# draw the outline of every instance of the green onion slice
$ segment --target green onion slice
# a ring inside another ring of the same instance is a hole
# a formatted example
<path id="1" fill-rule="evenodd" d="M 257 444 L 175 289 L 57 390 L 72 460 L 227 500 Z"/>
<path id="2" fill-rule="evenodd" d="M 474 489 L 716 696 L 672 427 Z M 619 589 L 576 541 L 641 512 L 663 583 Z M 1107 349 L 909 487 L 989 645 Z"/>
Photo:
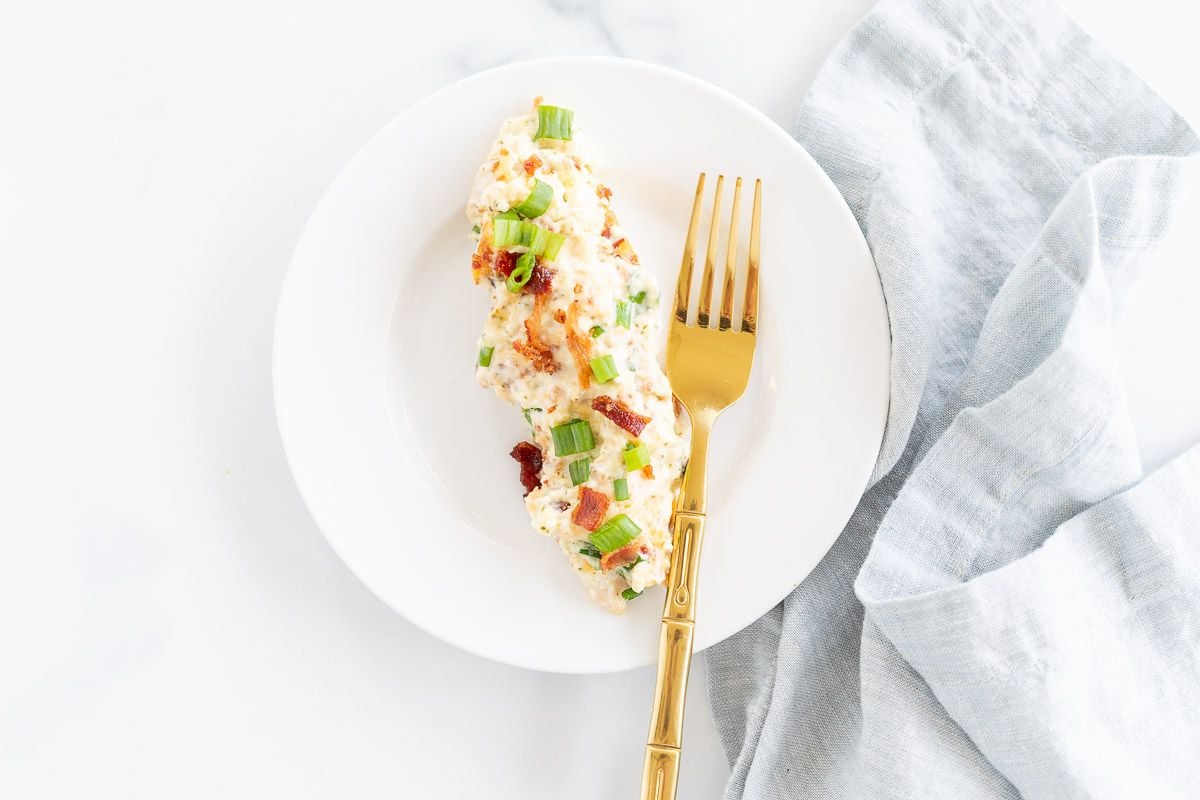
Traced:
<path id="1" fill-rule="evenodd" d="M 631 320 L 631 307 L 629 303 L 621 301 L 616 304 L 616 325 L 626 328 L 630 328 Z"/>
<path id="2" fill-rule="evenodd" d="M 514 210 L 510 210 L 501 213 L 496 216 L 497 219 L 506 219 L 513 220 L 520 219 L 518 215 Z"/>
<path id="3" fill-rule="evenodd" d="M 529 246 L 537 255 L 541 256 L 547 261 L 555 261 L 566 239 L 566 234 L 549 231 L 535 226 Z"/>
<path id="4" fill-rule="evenodd" d="M 608 553 L 619 549 L 630 543 L 640 535 L 641 528 L 624 514 L 618 514 L 601 524 L 589 537 L 593 545 L 603 553 Z"/>
<path id="5" fill-rule="evenodd" d="M 535 256 L 531 251 L 523 254 L 518 259 L 516 265 L 506 280 L 506 285 L 509 291 L 513 293 L 519 293 L 526 283 L 530 280 L 535 262 Z"/>
<path id="6" fill-rule="evenodd" d="M 595 325 L 590 330 L 590 335 L 594 338 L 598 337 L 605 332 L 604 328 L 598 325 Z"/>
<path id="7" fill-rule="evenodd" d="M 544 409 L 533 407 L 523 409 L 523 414 L 524 418 L 528 424 L 532 426 L 531 416 L 531 412 L 540 412 Z"/>
<path id="8" fill-rule="evenodd" d="M 526 218 L 540 217 L 548 208 L 554 195 L 552 186 L 542 180 L 535 178 L 535 184 L 529 196 L 520 204 L 509 209 Z"/>
<path id="9" fill-rule="evenodd" d="M 640 304 L 644 303 L 646 296 L 646 292 L 647 291 L 643 290 L 632 296 L 629 298 L 635 303 Z"/>
<path id="10" fill-rule="evenodd" d="M 628 483 L 627 479 L 623 478 L 614 479 L 614 496 L 615 500 L 620 501 L 628 500 L 630 496 L 629 494 Z"/>
<path id="11" fill-rule="evenodd" d="M 493 219 L 493 243 L 498 248 L 504 248 L 522 245 L 524 223 L 516 218 L 498 216 Z"/>
<path id="12" fill-rule="evenodd" d="M 602 553 L 590 544 L 585 544 L 577 551 L 582 555 L 597 559 L 602 558 Z"/>
<path id="13" fill-rule="evenodd" d="M 478 365 L 482 367 L 489 367 L 491 362 L 492 357 L 494 350 L 494 346 L 482 346 L 479 351 L 478 358 Z"/>
<path id="14" fill-rule="evenodd" d="M 473 225 L 471 231 L 474 234 L 478 234 L 482 231 L 481 230 L 479 225 Z"/>
<path id="15" fill-rule="evenodd" d="M 555 451 L 555 455 L 560 457 L 589 451 L 594 449 L 595 445 L 591 426 L 586 420 L 576 419 L 550 428 Z"/>
<path id="16" fill-rule="evenodd" d="M 644 444 L 639 442 L 635 443 L 631 442 L 626 447 L 622 454 L 626 465 L 627 471 L 632 472 L 643 468 L 651 463 L 650 457 L 647 449 Z"/>
<path id="17" fill-rule="evenodd" d="M 622 591 L 621 596 L 628 601 L 636 598 L 640 596 L 641 592 L 637 592 L 631 588 L 628 588 Z"/>
<path id="18" fill-rule="evenodd" d="M 572 139 L 572 132 L 573 110 L 543 104 L 538 106 L 538 127 L 533 139 L 547 138 L 551 139 L 568 140 Z"/>
<path id="19" fill-rule="evenodd" d="M 590 456 L 575 460 L 569 463 L 568 468 L 569 474 L 572 482 L 572 486 L 577 486 L 587 481 L 590 475 Z"/>
<path id="20" fill-rule="evenodd" d="M 611 354 L 606 354 L 599 357 L 590 359 L 590 367 L 598 383 L 607 383 L 613 380 L 619 373 Z"/>

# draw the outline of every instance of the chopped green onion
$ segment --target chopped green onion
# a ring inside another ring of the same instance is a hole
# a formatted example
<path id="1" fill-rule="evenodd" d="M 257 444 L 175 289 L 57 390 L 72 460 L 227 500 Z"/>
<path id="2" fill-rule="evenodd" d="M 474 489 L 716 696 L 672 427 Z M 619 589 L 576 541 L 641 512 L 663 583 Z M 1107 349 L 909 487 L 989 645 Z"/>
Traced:
<path id="1" fill-rule="evenodd" d="M 528 424 L 532 426 L 531 416 L 531 412 L 540 412 L 543 410 L 540 408 L 534 408 L 532 407 L 523 409 L 523 414 L 524 418 Z"/>
<path id="2" fill-rule="evenodd" d="M 519 219 L 519 215 L 514 211 L 510 209 L 509 211 L 502 212 L 495 217 L 498 219 L 502 219 L 515 220 Z"/>
<path id="3" fill-rule="evenodd" d="M 526 252 L 518 258 L 516 265 L 506 280 L 506 285 L 509 291 L 513 293 L 519 293 L 526 283 L 530 280 L 534 266 L 535 258 L 533 252 Z"/>
<path id="4" fill-rule="evenodd" d="M 537 217 L 545 213 L 553 198 L 553 188 L 547 183 L 535 178 L 535 184 L 529 196 L 520 204 L 509 209 L 526 218 Z"/>
<path id="5" fill-rule="evenodd" d="M 549 231 L 530 223 L 524 223 L 532 228 L 529 240 L 527 244 L 532 252 L 548 261 L 553 261 L 557 256 L 566 238 L 564 234 Z"/>
<path id="6" fill-rule="evenodd" d="M 538 106 L 538 127 L 533 139 L 547 138 L 551 139 L 568 140 L 572 139 L 572 130 L 573 112 L 569 109 L 542 104 Z"/>
<path id="7" fill-rule="evenodd" d="M 608 553 L 619 549 L 630 543 L 640 535 L 641 528 L 624 514 L 618 514 L 601 524 L 589 537 L 593 545 L 603 553 Z"/>
<path id="8" fill-rule="evenodd" d="M 474 234 L 478 234 L 482 231 L 481 230 L 479 225 L 473 225 L 471 231 Z"/>
<path id="9" fill-rule="evenodd" d="M 567 238 L 565 234 L 545 230 L 535 226 L 535 230 L 529 247 L 548 262 L 555 260 Z"/>
<path id="10" fill-rule="evenodd" d="M 622 301 L 617 303 L 616 308 L 616 324 L 622 327 L 629 328 L 631 321 L 631 307 L 629 303 Z"/>
<path id="11" fill-rule="evenodd" d="M 641 304 L 645 301 L 647 291 L 643 290 L 634 295 L 630 298 L 634 303 Z"/>
<path id="12" fill-rule="evenodd" d="M 503 248 L 521 245 L 523 241 L 523 230 L 525 223 L 517 219 L 514 214 L 513 218 L 507 218 L 500 216 L 495 217 L 493 221 L 493 243 L 498 248 Z"/>
<path id="13" fill-rule="evenodd" d="M 494 350 L 494 346 L 484 346 L 480 348 L 478 358 L 478 365 L 482 367 L 489 367 L 491 362 L 492 357 Z"/>
<path id="14" fill-rule="evenodd" d="M 630 498 L 627 479 L 623 478 L 614 479 L 614 496 L 615 500 L 620 501 L 628 500 Z"/>
<path id="15" fill-rule="evenodd" d="M 631 588 L 628 588 L 622 591 L 621 595 L 625 600 L 629 601 L 636 598 L 640 596 L 641 592 L 636 591 Z"/>
<path id="16" fill-rule="evenodd" d="M 590 456 L 575 460 L 569 463 L 568 468 L 570 477 L 572 482 L 572 486 L 577 486 L 587 481 L 590 475 Z"/>
<path id="17" fill-rule="evenodd" d="M 590 544 L 586 544 L 577 551 L 582 555 L 597 559 L 602 558 L 602 553 Z"/>
<path id="18" fill-rule="evenodd" d="M 624 460 L 626 465 L 627 471 L 632 472 L 644 467 L 650 465 L 651 461 L 647 448 L 643 443 L 637 442 L 638 443 L 631 442 L 626 447 L 623 453 Z"/>
<path id="19" fill-rule="evenodd" d="M 599 357 L 590 359 L 590 367 L 598 383 L 607 383 L 613 380 L 619 374 L 611 353 Z"/>
<path id="20" fill-rule="evenodd" d="M 604 328 L 598 325 L 594 325 L 590 330 L 590 335 L 594 338 L 598 337 L 605 332 Z"/>
<path id="21" fill-rule="evenodd" d="M 591 426 L 586 420 L 577 419 L 552 427 L 551 432 L 556 456 L 560 457 L 590 451 L 595 447 Z"/>

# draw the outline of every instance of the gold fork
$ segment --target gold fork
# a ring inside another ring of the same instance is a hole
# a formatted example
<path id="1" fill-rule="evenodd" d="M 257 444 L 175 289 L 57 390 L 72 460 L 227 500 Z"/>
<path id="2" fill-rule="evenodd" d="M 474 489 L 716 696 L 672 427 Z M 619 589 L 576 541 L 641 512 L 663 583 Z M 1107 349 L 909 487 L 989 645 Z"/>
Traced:
<path id="1" fill-rule="evenodd" d="M 733 299 L 736 276 L 737 235 L 742 178 L 736 178 L 724 271 L 723 288 L 716 329 L 711 328 L 712 294 L 718 242 L 723 177 L 718 175 L 695 325 L 688 323 L 692 277 L 705 183 L 704 173 L 699 178 L 674 299 L 674 315 L 670 327 L 667 352 L 667 372 L 675 395 L 688 412 L 692 425 L 691 454 L 683 479 L 674 519 L 672 552 L 661 632 L 657 681 L 646 754 L 641 797 L 645 800 L 671 800 L 676 797 L 685 697 L 693 644 L 697 574 L 706 513 L 706 459 L 711 428 L 718 415 L 744 394 L 753 362 L 758 312 L 759 254 L 761 206 L 761 179 L 755 182 L 744 305 L 740 327 L 733 328 Z"/>

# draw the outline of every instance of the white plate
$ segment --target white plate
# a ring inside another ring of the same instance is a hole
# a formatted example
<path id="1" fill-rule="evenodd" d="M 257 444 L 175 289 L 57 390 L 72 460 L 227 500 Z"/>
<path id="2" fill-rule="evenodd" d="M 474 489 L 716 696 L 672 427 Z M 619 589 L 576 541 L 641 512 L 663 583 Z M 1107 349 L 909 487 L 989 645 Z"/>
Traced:
<path id="1" fill-rule="evenodd" d="M 640 62 L 599 58 L 565 58 L 513 64 L 464 79 L 420 102 L 383 129 L 341 171 L 312 215 L 295 252 L 281 295 L 274 346 L 274 384 L 279 425 L 295 479 L 318 525 L 341 558 L 383 601 L 428 632 L 464 649 L 509 664 L 557 672 L 608 672 L 649 664 L 655 660 L 663 590 L 649 591 L 621 618 L 594 607 L 553 543 L 531 531 L 510 448 L 527 434 L 522 418 L 473 381 L 477 336 L 488 308 L 488 294 L 471 283 L 464 203 L 474 174 L 504 118 L 527 112 L 534 95 L 568 108 L 599 151 L 615 207 L 643 261 L 670 296 L 698 171 L 764 178 L 763 277 L 759 350 L 748 394 L 719 420 L 712 443 L 709 523 L 699 587 L 698 649 L 732 635 L 768 610 L 805 577 L 831 546 L 865 486 L 881 441 L 888 399 L 889 336 L 885 309 L 874 265 L 855 221 L 831 182 L 790 136 L 747 104 L 695 78 Z"/>

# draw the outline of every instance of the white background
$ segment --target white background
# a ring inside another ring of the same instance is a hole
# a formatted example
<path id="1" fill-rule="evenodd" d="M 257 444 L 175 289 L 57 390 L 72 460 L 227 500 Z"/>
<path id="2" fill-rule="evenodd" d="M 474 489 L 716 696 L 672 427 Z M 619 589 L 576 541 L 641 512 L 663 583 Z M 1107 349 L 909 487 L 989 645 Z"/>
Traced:
<path id="1" fill-rule="evenodd" d="M 432 640 L 380 604 L 339 563 L 316 530 L 291 482 L 275 428 L 270 385 L 270 348 L 275 301 L 291 250 L 310 211 L 339 166 L 377 129 L 424 94 L 471 72 L 519 58 L 568 53 L 620 54 L 680 68 L 734 91 L 788 127 L 819 62 L 872 3 L 867 0 L 747 3 L 657 2 L 442 2 L 254 2 L 6 3 L 0 11 L 0 665 L 0 796 L 7 798 L 611 798 L 636 796 L 653 674 L 648 670 L 589 679 L 546 675 L 491 664 Z M 1131 405 L 1148 464 L 1156 464 L 1200 436 L 1198 198 L 1124 324 L 1123 359 Z M 1070 10 L 1193 122 L 1200 121 L 1200 51 L 1194 46 L 1198 13 L 1173 0 L 1069 0 Z M 718 798 L 727 769 L 706 708 L 703 669 L 693 676 L 682 798 Z"/>

